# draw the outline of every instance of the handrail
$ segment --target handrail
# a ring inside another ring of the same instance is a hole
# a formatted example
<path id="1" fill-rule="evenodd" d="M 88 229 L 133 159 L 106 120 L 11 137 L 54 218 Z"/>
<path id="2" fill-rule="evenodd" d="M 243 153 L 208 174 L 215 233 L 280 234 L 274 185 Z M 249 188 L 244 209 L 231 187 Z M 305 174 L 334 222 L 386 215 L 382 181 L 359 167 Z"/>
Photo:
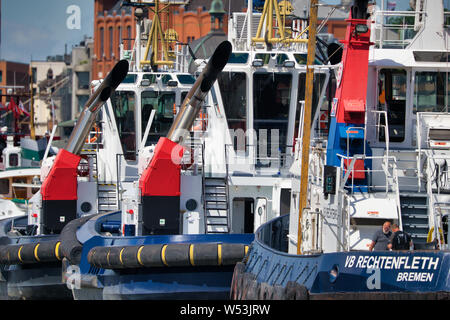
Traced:
<path id="1" fill-rule="evenodd" d="M 432 171 L 433 164 L 436 164 L 435 160 L 443 159 L 448 161 L 449 157 L 437 156 L 434 155 L 433 157 L 427 157 L 427 198 L 429 199 L 428 210 L 428 215 L 432 222 L 433 220 L 434 229 L 433 234 L 434 232 L 435 239 L 440 239 L 439 229 L 442 228 L 442 214 L 438 211 L 442 210 L 441 204 L 450 204 L 450 203 L 436 202 L 433 195 L 432 180 L 433 175 Z M 440 195 L 440 186 L 438 183 L 437 188 L 437 195 Z M 437 176 L 436 179 L 440 179 Z"/>
<path id="2" fill-rule="evenodd" d="M 376 127 L 377 127 L 377 138 L 379 135 L 379 131 L 378 131 L 380 127 L 384 127 L 385 134 L 386 154 L 389 155 L 389 145 L 390 141 L 389 134 L 389 129 L 388 122 L 387 111 L 383 110 L 372 110 L 372 112 L 377 114 L 378 115 L 378 119 Z M 385 125 L 381 125 L 381 119 L 380 115 L 383 114 L 385 119 Z"/>
<path id="3" fill-rule="evenodd" d="M 385 45 L 392 45 L 403 48 L 407 46 L 414 36 L 414 34 L 405 37 L 404 33 L 398 34 L 399 39 L 384 39 L 384 32 L 389 31 L 397 32 L 404 30 L 410 30 L 415 33 L 419 30 L 423 23 L 419 19 L 420 15 L 426 15 L 426 11 L 396 11 L 378 10 L 373 13 L 372 20 L 376 22 L 372 24 L 373 28 L 374 42 L 382 48 Z M 401 23 L 385 23 L 385 17 L 389 18 L 396 17 L 402 18 Z M 414 18 L 414 24 L 407 23 L 407 18 Z M 380 30 L 377 34 L 376 30 Z"/>

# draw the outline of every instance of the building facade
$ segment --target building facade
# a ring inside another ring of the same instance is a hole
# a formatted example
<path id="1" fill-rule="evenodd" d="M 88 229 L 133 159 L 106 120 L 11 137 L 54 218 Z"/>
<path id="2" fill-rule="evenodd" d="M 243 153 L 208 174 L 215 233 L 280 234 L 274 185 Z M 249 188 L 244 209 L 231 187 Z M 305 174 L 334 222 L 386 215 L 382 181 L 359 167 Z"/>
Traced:
<path id="1" fill-rule="evenodd" d="M 93 80 L 99 79 L 105 76 L 109 72 L 120 57 L 120 43 L 125 50 L 132 50 L 136 33 L 136 29 L 135 8 L 129 7 L 120 7 L 121 1 L 115 0 L 95 0 L 94 9 L 95 9 L 94 20 L 94 52 L 92 64 L 92 76 Z M 218 1 L 204 0 L 194 0 L 185 5 L 174 5 L 160 15 L 162 30 L 173 29 L 177 32 L 178 42 L 185 43 L 189 43 L 206 35 L 211 31 L 211 18 L 210 11 L 212 3 Z M 241 11 L 245 6 L 245 0 L 221 0 L 224 10 L 237 10 Z M 228 27 L 227 22 L 229 17 L 225 14 L 222 25 L 223 32 L 226 32 Z M 153 18 L 153 11 L 146 9 L 145 16 L 152 20 Z"/>
<path id="2" fill-rule="evenodd" d="M 72 98 L 71 103 L 72 108 L 70 114 L 63 120 L 69 120 L 76 119 L 79 115 L 90 95 L 90 83 L 92 79 L 91 73 L 92 65 L 93 46 L 94 44 L 92 38 L 86 38 L 76 46 L 72 48 L 71 57 L 71 63 L 69 67 L 71 71 Z"/>
<path id="3" fill-rule="evenodd" d="M 68 113 L 67 108 L 70 108 L 71 102 L 71 98 L 70 93 L 71 89 L 70 80 L 70 72 L 66 63 L 63 59 L 56 58 L 54 59 L 48 58 L 47 61 L 31 61 L 31 66 L 33 86 L 33 91 L 34 101 L 33 105 L 34 113 L 34 127 L 36 136 L 44 136 L 51 133 L 54 125 L 61 121 L 64 113 Z"/>

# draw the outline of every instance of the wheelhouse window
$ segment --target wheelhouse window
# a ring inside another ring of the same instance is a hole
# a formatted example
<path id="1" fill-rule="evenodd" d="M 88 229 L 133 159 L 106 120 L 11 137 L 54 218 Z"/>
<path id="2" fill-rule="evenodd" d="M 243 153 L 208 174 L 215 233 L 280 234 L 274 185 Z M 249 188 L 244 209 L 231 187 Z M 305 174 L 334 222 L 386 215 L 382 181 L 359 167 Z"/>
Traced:
<path id="1" fill-rule="evenodd" d="M 414 97 L 414 105 L 413 112 L 448 112 L 450 108 L 448 108 L 450 92 L 450 74 L 442 72 L 416 72 L 415 76 Z"/>
<path id="2" fill-rule="evenodd" d="M 389 131 L 389 141 L 394 142 L 402 142 L 405 138 L 405 120 L 407 81 L 407 74 L 405 70 L 399 69 L 381 69 L 378 78 L 378 110 L 386 111 L 387 115 Z M 386 141 L 384 128 L 386 123 L 384 116 L 380 116 L 379 127 L 379 141 Z"/>
<path id="3" fill-rule="evenodd" d="M 142 132 L 143 137 L 152 110 L 155 110 L 155 114 L 149 133 L 147 140 L 145 144 L 148 145 L 157 143 L 160 137 L 166 136 L 173 122 L 175 102 L 175 92 L 144 91 L 141 95 L 141 102 L 142 108 L 141 112 Z"/>
<path id="4" fill-rule="evenodd" d="M 286 139 L 288 124 L 289 111 L 292 81 L 292 75 L 287 73 L 256 73 L 253 75 L 254 83 L 254 128 L 257 135 L 258 149 L 257 154 L 258 159 L 266 157 L 274 157 L 272 150 L 280 151 L 284 153 L 286 145 Z M 276 135 L 278 132 L 278 138 Z"/>
<path id="5" fill-rule="evenodd" d="M 318 73 L 314 73 L 313 84 L 313 93 L 311 109 L 311 126 L 313 125 L 313 121 L 318 105 L 319 100 L 323 87 L 326 78 L 325 74 Z M 298 130 L 300 126 L 300 116 L 301 104 L 305 99 L 306 75 L 305 73 L 300 73 L 299 76 L 297 99 L 296 113 L 295 120 L 295 128 L 294 137 L 298 137 Z M 321 129 L 326 131 L 329 129 Z M 334 93 L 331 95 L 334 96 Z"/>
<path id="6" fill-rule="evenodd" d="M 136 150 L 135 131 L 136 133 L 134 112 L 135 108 L 135 93 L 131 91 L 116 91 L 111 99 L 118 131 L 122 146 L 125 159 L 128 160 L 136 160 Z"/>
<path id="7" fill-rule="evenodd" d="M 247 112 L 246 109 L 247 102 L 246 93 L 247 90 L 246 77 L 245 73 L 241 72 L 221 72 L 218 77 L 218 83 L 223 101 L 229 129 L 234 131 L 241 129 L 244 135 L 247 128 L 246 123 Z M 233 144 L 234 144 L 234 150 L 245 150 L 245 142 L 243 143 L 239 142 L 238 136 L 235 131 Z"/>
<path id="8" fill-rule="evenodd" d="M 12 154 L 9 154 L 9 166 L 12 167 L 17 167 L 19 164 L 19 158 L 18 154 L 14 153 L 10 153 Z"/>

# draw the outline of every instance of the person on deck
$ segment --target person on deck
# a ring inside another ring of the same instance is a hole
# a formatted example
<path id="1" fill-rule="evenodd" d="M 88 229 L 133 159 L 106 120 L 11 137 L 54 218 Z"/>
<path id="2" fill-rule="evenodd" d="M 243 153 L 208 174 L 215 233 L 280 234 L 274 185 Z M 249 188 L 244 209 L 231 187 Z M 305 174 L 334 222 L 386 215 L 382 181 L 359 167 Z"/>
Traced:
<path id="1" fill-rule="evenodd" d="M 393 223 L 392 228 L 392 235 L 390 239 L 390 243 L 388 244 L 388 248 L 394 250 L 409 250 L 412 246 L 413 245 L 411 237 L 408 233 L 405 232 L 400 230 L 398 225 Z"/>
<path id="2" fill-rule="evenodd" d="M 392 235 L 391 226 L 391 222 L 387 221 L 383 224 L 382 228 L 377 230 L 373 235 L 371 244 L 369 246 L 369 251 L 387 251 L 389 250 L 388 245 L 390 243 L 390 239 Z"/>

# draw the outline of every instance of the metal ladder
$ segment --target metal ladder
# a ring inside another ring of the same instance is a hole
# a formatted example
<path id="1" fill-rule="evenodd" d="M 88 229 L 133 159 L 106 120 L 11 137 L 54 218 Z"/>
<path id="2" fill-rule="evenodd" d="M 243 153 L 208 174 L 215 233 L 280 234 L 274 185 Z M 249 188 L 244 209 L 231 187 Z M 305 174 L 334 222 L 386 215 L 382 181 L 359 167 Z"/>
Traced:
<path id="1" fill-rule="evenodd" d="M 117 183 L 109 183 L 104 182 L 104 183 L 97 183 L 98 207 L 98 212 L 101 213 L 112 211 L 119 210 L 118 196 L 117 187 Z"/>
<path id="2" fill-rule="evenodd" d="M 205 233 L 209 234 L 214 233 L 229 233 L 230 229 L 228 194 L 228 181 L 227 177 L 203 177 L 203 196 L 205 219 Z"/>
<path id="3" fill-rule="evenodd" d="M 410 234 L 412 239 L 414 243 L 426 243 L 429 228 L 428 221 L 428 211 L 427 196 L 424 194 L 401 194 L 400 199 L 402 218 L 403 230 L 409 234 Z"/>

